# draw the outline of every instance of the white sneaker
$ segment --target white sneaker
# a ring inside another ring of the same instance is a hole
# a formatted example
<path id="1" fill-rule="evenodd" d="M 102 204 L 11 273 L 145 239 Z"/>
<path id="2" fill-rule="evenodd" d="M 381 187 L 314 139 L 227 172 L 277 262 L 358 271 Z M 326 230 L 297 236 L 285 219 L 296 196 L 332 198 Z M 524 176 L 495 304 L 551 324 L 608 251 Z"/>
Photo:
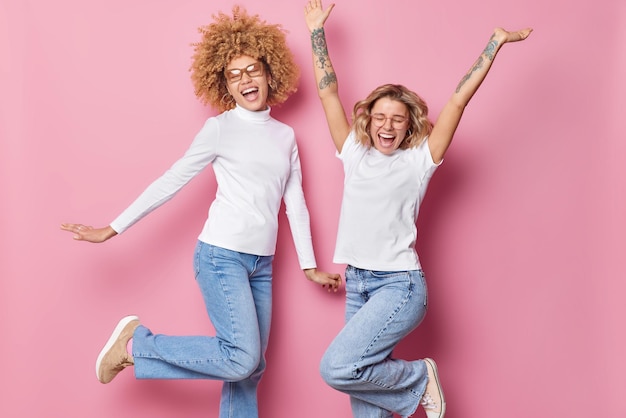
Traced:
<path id="1" fill-rule="evenodd" d="M 428 372 L 428 382 L 424 393 L 420 402 L 424 409 L 428 418 L 443 418 L 445 413 L 446 405 L 438 374 L 436 363 L 430 357 L 423 360 L 426 364 Z"/>

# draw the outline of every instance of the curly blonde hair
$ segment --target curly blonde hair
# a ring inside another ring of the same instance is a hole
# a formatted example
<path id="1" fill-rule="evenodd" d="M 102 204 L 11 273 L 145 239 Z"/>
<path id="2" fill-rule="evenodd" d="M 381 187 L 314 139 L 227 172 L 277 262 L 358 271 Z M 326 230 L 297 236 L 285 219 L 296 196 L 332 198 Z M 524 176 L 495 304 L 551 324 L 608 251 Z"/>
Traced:
<path id="1" fill-rule="evenodd" d="M 235 107 L 235 102 L 228 92 L 224 71 L 230 61 L 243 55 L 262 61 L 271 78 L 270 88 L 267 101 L 270 106 L 283 103 L 296 90 L 300 73 L 292 54 L 287 46 L 285 32 L 279 24 L 269 24 L 256 15 L 249 15 L 241 6 L 233 6 L 232 17 L 221 12 L 213 16 L 214 22 L 197 30 L 202 34 L 200 42 L 192 44 L 194 48 L 190 70 L 196 96 L 205 104 L 209 104 L 221 112 Z"/>
<path id="2" fill-rule="evenodd" d="M 352 115 L 353 122 L 353 128 L 355 132 L 356 140 L 365 146 L 373 146 L 374 142 L 370 135 L 371 115 L 371 111 L 375 103 L 382 98 L 388 98 L 405 104 L 409 112 L 410 123 L 407 131 L 407 135 L 400 145 L 399 149 L 406 149 L 416 147 L 431 133 L 433 124 L 428 117 L 428 108 L 426 103 L 422 98 L 412 91 L 401 85 L 391 84 L 385 84 L 377 88 L 368 95 L 366 99 L 360 101 L 355 104 Z"/>

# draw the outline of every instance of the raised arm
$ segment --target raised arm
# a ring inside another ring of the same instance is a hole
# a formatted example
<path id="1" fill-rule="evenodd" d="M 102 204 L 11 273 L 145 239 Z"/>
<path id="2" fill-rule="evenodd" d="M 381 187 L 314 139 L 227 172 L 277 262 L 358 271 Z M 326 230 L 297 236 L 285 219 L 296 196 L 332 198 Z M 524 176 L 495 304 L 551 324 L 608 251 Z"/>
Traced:
<path id="1" fill-rule="evenodd" d="M 305 7 L 305 17 L 308 28 L 311 33 L 312 51 L 317 90 L 325 113 L 331 136 L 338 151 L 341 152 L 344 143 L 350 131 L 350 126 L 344 109 L 338 94 L 338 87 L 337 78 L 329 56 L 324 30 L 324 24 L 334 6 L 332 3 L 325 11 L 322 6 L 321 0 L 310 0 Z"/>
<path id="2" fill-rule="evenodd" d="M 452 140 L 465 108 L 487 75 L 498 52 L 505 43 L 521 41 L 527 38 L 533 30 L 529 28 L 514 32 L 509 32 L 501 28 L 496 28 L 487 45 L 472 67 L 459 83 L 455 91 L 441 112 L 434 126 L 428 142 L 432 158 L 437 164 L 442 160 Z"/>

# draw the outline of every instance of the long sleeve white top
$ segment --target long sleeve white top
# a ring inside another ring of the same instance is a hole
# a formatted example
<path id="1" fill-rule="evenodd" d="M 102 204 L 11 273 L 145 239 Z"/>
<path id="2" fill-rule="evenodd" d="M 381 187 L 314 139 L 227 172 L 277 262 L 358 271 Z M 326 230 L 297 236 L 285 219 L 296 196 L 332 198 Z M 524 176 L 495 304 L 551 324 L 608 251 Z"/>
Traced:
<path id="1" fill-rule="evenodd" d="M 208 211 L 208 217 L 198 239 L 209 244 L 235 251 L 262 256 L 274 255 L 277 241 L 278 217 L 282 199 L 284 203 L 301 269 L 316 268 L 311 236 L 309 214 L 303 193 L 300 161 L 294 132 L 291 127 L 270 117 L 270 109 L 254 112 L 238 107 L 207 120 L 184 155 L 156 180 L 121 214 L 110 225 L 116 232 L 121 233 L 148 214 L 169 200 L 185 185 L 208 165 L 212 165 L 218 186 L 215 198 Z"/>

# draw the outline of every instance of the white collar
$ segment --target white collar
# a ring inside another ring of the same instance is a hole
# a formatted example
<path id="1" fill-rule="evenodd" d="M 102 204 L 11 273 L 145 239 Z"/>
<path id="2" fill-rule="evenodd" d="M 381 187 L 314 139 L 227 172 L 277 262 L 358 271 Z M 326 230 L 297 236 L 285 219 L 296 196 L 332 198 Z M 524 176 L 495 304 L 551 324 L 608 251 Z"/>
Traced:
<path id="1" fill-rule="evenodd" d="M 270 113 L 271 109 L 269 105 L 265 110 L 255 111 L 251 111 L 244 108 L 238 105 L 232 110 L 239 116 L 244 119 L 251 121 L 262 122 L 267 121 L 271 118 Z"/>

